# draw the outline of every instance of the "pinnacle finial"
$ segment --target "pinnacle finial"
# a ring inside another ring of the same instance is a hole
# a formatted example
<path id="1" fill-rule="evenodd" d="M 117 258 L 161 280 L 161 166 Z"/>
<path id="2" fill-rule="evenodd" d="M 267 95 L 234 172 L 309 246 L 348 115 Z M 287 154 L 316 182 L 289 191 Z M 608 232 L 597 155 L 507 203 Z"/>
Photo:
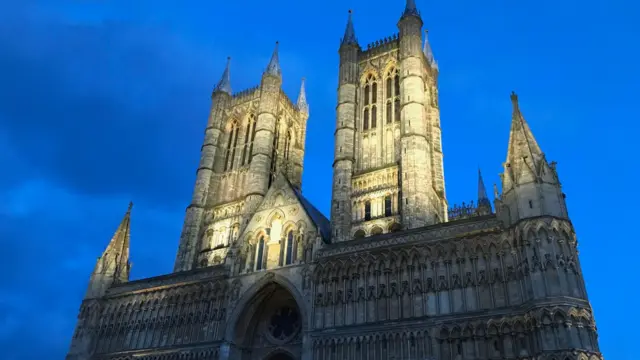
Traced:
<path id="1" fill-rule="evenodd" d="M 281 70 L 279 62 L 279 56 L 278 51 L 279 47 L 279 43 L 280 42 L 276 41 L 274 50 L 272 56 L 265 72 L 266 73 L 275 76 L 281 76 Z"/>
<path id="2" fill-rule="evenodd" d="M 423 52 L 427 59 L 429 63 L 433 68 L 438 69 L 438 66 L 436 61 L 432 50 L 428 39 L 428 30 L 425 30 L 425 39 L 423 48 Z"/>
<path id="3" fill-rule="evenodd" d="M 407 16 L 413 16 L 420 17 L 420 14 L 418 10 L 416 5 L 415 0 L 407 0 L 406 3 L 405 9 L 403 13 L 402 18 L 406 17 Z"/>
<path id="4" fill-rule="evenodd" d="M 351 9 L 347 12 L 349 13 L 348 18 L 348 20 L 342 42 L 343 45 L 352 44 L 357 44 L 357 39 L 355 33 L 352 17 L 352 11 Z"/>
<path id="5" fill-rule="evenodd" d="M 309 110 L 308 104 L 306 99 L 305 82 L 306 79 L 303 77 L 301 82 L 301 86 L 299 96 L 297 102 L 297 104 L 298 110 L 304 113 L 308 114 Z"/>
<path id="6" fill-rule="evenodd" d="M 132 209 L 133 205 L 133 203 L 134 202 L 130 201 L 128 207 L 127 213 L 130 213 Z"/>
<path id="7" fill-rule="evenodd" d="M 215 89 L 214 88 L 214 92 L 219 91 L 224 92 L 230 95 L 231 95 L 232 91 L 230 81 L 230 57 L 227 57 L 227 63 L 224 71 L 222 76 Z"/>
<path id="8" fill-rule="evenodd" d="M 514 91 L 512 91 L 510 96 L 511 102 L 512 100 L 513 110 L 515 111 L 519 111 L 518 96 Z"/>

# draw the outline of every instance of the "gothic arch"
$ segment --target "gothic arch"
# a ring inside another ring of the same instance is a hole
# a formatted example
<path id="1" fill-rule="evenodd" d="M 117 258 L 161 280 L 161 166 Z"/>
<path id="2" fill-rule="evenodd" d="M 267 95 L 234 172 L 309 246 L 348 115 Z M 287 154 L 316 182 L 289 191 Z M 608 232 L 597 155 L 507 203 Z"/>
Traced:
<path id="1" fill-rule="evenodd" d="M 272 283 L 280 286 L 292 296 L 298 306 L 301 318 L 302 328 L 304 330 L 309 328 L 309 322 L 308 315 L 310 312 L 309 305 L 302 294 L 290 280 L 283 276 L 272 272 L 268 272 L 259 280 L 252 285 L 242 294 L 237 303 L 230 313 L 227 324 L 229 324 L 225 332 L 225 340 L 230 341 L 234 341 L 235 333 L 239 320 L 244 314 L 247 307 L 265 287 Z"/>

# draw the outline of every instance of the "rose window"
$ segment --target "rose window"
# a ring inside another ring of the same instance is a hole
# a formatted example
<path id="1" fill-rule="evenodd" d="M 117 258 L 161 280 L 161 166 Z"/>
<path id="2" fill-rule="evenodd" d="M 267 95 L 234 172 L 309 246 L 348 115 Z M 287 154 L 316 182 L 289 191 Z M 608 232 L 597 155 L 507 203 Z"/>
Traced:
<path id="1" fill-rule="evenodd" d="M 268 326 L 268 330 L 270 334 L 275 340 L 284 341 L 290 339 L 297 333 L 300 328 L 300 316 L 295 308 L 284 306 L 275 311 L 270 320 Z"/>

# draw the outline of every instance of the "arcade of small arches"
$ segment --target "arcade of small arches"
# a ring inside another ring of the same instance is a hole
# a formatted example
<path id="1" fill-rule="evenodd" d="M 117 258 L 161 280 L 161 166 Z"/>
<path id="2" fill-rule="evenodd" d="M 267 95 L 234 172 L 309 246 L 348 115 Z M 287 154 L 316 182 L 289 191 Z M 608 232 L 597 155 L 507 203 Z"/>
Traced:
<path id="1" fill-rule="evenodd" d="M 374 358 L 389 359 L 430 359 L 447 360 L 515 358 L 523 360 L 543 359 L 554 360 L 601 360 L 592 315 L 584 309 L 541 308 L 526 315 L 434 326 L 427 329 L 403 329 L 344 336 L 321 336 L 313 340 L 314 358 L 325 359 L 349 359 L 362 360 Z"/>

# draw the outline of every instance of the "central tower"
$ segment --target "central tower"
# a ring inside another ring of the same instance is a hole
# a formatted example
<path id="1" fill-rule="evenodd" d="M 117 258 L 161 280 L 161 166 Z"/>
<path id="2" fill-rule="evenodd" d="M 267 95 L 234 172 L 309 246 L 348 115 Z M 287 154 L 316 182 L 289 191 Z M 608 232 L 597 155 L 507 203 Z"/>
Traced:
<path id="1" fill-rule="evenodd" d="M 399 33 L 375 42 L 362 49 L 357 41 L 351 11 L 339 51 L 340 61 L 334 164 L 333 189 L 331 220 L 334 241 L 342 241 L 447 221 L 447 204 L 444 185 L 443 162 L 437 86 L 438 68 L 427 39 L 422 40 L 422 20 L 413 0 L 408 0 L 404 11 L 398 23 Z"/>

